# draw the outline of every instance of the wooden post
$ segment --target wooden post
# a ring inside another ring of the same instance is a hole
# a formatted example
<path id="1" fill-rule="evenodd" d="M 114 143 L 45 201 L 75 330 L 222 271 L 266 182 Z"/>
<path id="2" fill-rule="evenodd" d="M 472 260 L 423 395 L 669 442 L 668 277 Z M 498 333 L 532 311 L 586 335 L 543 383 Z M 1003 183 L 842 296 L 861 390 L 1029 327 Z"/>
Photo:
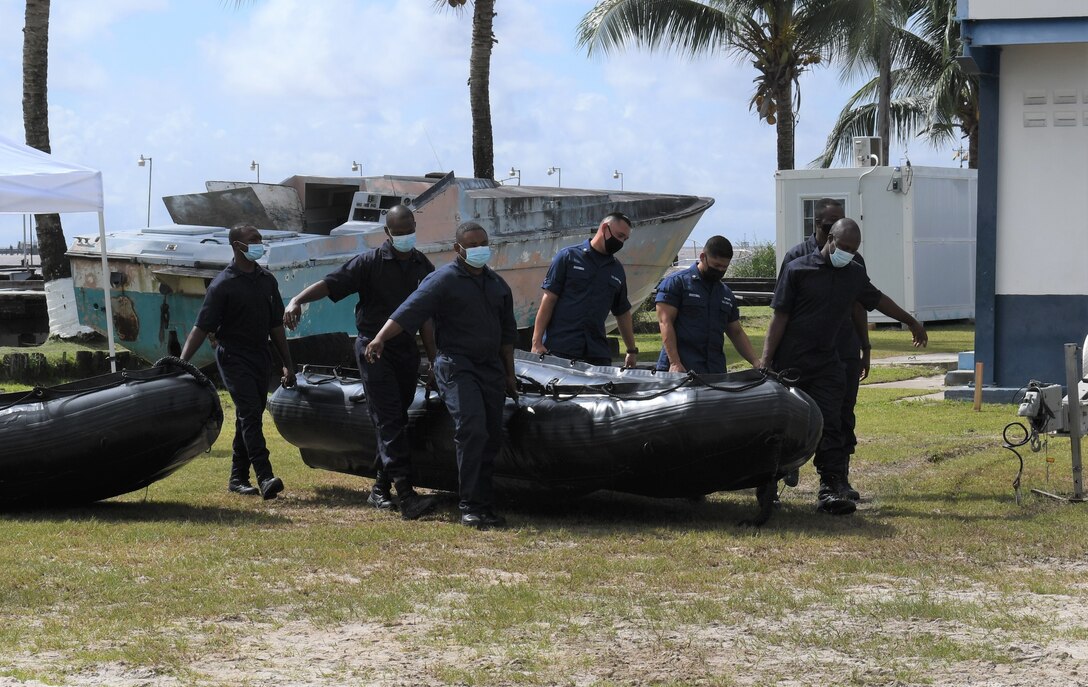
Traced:
<path id="1" fill-rule="evenodd" d="M 983 372 L 983 362 L 976 362 L 975 367 L 974 409 L 977 412 L 981 410 L 982 398 Z"/>

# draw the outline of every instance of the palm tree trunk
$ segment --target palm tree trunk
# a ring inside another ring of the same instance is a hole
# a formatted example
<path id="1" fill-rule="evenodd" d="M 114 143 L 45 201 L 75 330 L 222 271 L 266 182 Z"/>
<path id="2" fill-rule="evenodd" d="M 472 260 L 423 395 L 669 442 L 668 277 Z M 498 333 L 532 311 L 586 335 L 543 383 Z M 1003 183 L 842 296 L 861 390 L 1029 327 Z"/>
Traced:
<path id="1" fill-rule="evenodd" d="M 494 179 L 494 161 L 493 136 L 489 94 L 490 59 L 494 42 L 493 25 L 495 0 L 475 0 L 474 7 L 469 82 L 472 125 L 472 147 L 475 178 Z"/>
<path id="2" fill-rule="evenodd" d="M 48 55 L 48 35 L 50 0 L 26 0 L 23 63 L 23 118 L 27 145 L 47 153 L 51 152 L 49 137 L 47 89 Z M 43 275 L 46 282 L 71 277 L 70 262 L 65 258 L 66 244 L 59 215 L 55 214 L 36 215 L 36 229 Z"/>
<path id="3" fill-rule="evenodd" d="M 779 83 L 776 98 L 776 121 L 778 170 L 791 170 L 795 168 L 795 123 L 792 90 L 792 82 L 786 78 L 785 83 Z"/>
<path id="4" fill-rule="evenodd" d="M 891 73 L 892 65 L 890 45 L 890 41 L 884 40 L 881 44 L 878 62 L 879 77 L 878 86 L 878 100 L 875 135 L 881 137 L 881 165 L 889 165 L 890 139 L 890 111 L 891 89 Z"/>

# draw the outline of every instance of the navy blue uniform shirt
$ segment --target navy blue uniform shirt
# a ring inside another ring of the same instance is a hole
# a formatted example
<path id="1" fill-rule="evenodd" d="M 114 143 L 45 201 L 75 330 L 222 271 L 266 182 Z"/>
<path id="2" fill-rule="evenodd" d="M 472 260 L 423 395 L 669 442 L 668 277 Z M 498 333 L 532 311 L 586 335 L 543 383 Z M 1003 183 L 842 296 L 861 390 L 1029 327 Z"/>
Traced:
<path id="1" fill-rule="evenodd" d="M 336 302 L 352 294 L 358 294 L 359 300 L 355 308 L 356 323 L 359 334 L 369 339 L 373 338 L 393 313 L 434 269 L 433 264 L 418 250 L 413 249 L 406 260 L 396 259 L 391 242 L 387 239 L 380 247 L 357 255 L 339 269 L 324 278 L 331 301 Z M 407 330 L 391 341 L 388 345 L 414 345 L 415 330 Z"/>
<path id="2" fill-rule="evenodd" d="M 841 360 L 861 358 L 861 343 L 850 317 L 841 326 L 836 339 L 836 347 Z M 787 264 L 797 258 L 819 250 L 814 236 L 810 235 L 805 241 L 792 247 L 784 256 L 779 272 L 780 277 L 785 270 Z M 860 253 L 855 253 L 853 260 L 865 267 L 865 261 Z M 875 308 L 866 308 L 870 311 Z"/>
<path id="3" fill-rule="evenodd" d="M 547 349 L 577 358 L 611 358 L 604 327 L 608 312 L 618 316 L 632 309 L 627 294 L 627 284 L 624 268 L 613 256 L 599 253 L 591 247 L 590 239 L 581 244 L 561 249 L 553 259 L 541 287 L 559 297 L 542 341 Z"/>
<path id="4" fill-rule="evenodd" d="M 392 315 L 391 319 L 407 331 L 416 331 L 426 319 L 433 318 L 437 348 L 441 353 L 465 359 L 476 364 L 501 367 L 500 348 L 504 345 L 513 345 L 517 339 L 516 323 L 514 318 L 512 293 L 505 281 L 489 268 L 485 267 L 480 275 L 473 275 L 463 265 L 458 257 L 452 262 L 432 272 Z"/>
<path id="5" fill-rule="evenodd" d="M 659 284 L 655 301 L 676 307 L 678 311 L 673 326 L 675 330 L 680 361 L 687 369 L 701 374 L 722 373 L 726 372 L 726 360 L 723 348 L 725 329 L 729 323 L 739 320 L 740 314 L 733 294 L 729 288 L 720 281 L 710 282 L 701 273 L 696 264 L 685 270 L 669 276 Z M 657 370 L 667 370 L 670 362 L 663 346 L 657 364 Z"/>
<path id="6" fill-rule="evenodd" d="M 217 341 L 233 354 L 244 355 L 249 352 L 258 353 L 263 357 L 270 355 L 268 347 L 270 331 L 282 325 L 284 306 L 275 276 L 257 264 L 252 272 L 247 273 L 237 268 L 233 261 L 211 281 L 195 324 L 203 331 L 214 334 Z"/>
<path id="7" fill-rule="evenodd" d="M 776 368 L 795 367 L 805 370 L 838 363 L 837 335 L 844 322 L 849 319 L 855 300 L 871 311 L 883 295 L 871 283 L 864 267 L 854 261 L 841 268 L 834 268 L 821 252 L 815 251 L 788 263 L 779 278 L 771 305 L 774 310 L 789 314 L 789 319 L 785 332 L 776 352 L 774 363 Z"/>

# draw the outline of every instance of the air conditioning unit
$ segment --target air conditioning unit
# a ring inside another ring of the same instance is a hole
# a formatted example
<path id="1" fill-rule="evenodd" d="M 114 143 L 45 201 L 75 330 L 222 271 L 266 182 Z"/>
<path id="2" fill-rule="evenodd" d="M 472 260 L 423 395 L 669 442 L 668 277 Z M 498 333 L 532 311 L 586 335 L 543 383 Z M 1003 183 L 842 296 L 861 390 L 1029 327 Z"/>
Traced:
<path id="1" fill-rule="evenodd" d="M 856 167 L 868 167 L 879 166 L 882 164 L 881 155 L 881 137 L 853 137 L 853 156 Z"/>

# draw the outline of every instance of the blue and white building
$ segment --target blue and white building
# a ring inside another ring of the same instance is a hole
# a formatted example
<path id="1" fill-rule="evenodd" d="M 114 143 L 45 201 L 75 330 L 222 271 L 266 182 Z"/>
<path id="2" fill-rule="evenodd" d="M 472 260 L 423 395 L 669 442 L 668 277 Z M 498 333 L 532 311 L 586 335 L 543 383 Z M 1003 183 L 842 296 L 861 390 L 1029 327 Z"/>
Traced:
<path id="1" fill-rule="evenodd" d="M 976 329 L 975 360 L 984 364 L 984 383 L 1000 389 L 1019 389 L 1031 378 L 1055 382 L 1065 380 L 1063 343 L 1083 341 L 1088 331 L 1088 0 L 959 0 L 958 10 L 965 47 L 963 65 L 980 73 L 980 115 L 975 306 Z"/>

